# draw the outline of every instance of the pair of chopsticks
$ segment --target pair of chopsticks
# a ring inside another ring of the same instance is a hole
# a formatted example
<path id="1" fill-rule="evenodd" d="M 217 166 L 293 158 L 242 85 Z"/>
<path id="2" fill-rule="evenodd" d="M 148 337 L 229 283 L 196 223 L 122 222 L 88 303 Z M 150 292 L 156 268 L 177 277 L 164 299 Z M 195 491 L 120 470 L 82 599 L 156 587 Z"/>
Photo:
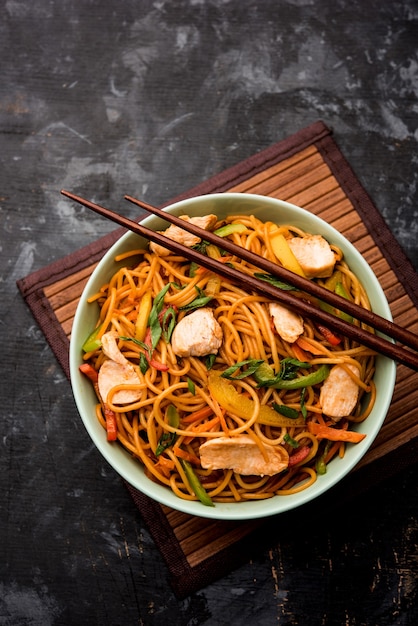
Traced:
<path id="1" fill-rule="evenodd" d="M 229 241 L 169 213 L 130 196 L 124 196 L 127 200 L 177 226 L 256 266 L 266 272 L 301 291 L 305 292 L 352 316 L 369 327 L 384 334 L 387 338 L 382 337 L 319 308 L 311 303 L 256 277 L 244 274 L 235 268 L 204 255 L 192 248 L 187 247 L 126 217 L 65 190 L 61 190 L 62 194 L 67 197 L 137 234 L 166 248 L 230 280 L 246 289 L 251 289 L 264 296 L 275 299 L 296 312 L 330 328 L 351 339 L 418 372 L 418 355 L 411 350 L 418 350 L 418 336 L 394 323 L 343 298 L 311 281 L 296 274 Z M 406 348 L 394 343 L 394 339 L 401 342 Z"/>

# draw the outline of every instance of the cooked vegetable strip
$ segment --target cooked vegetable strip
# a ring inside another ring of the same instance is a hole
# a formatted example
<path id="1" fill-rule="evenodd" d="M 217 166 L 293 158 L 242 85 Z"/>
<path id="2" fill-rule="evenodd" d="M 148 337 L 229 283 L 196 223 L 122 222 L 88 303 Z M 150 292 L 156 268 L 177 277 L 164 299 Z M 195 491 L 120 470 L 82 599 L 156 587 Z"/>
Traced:
<path id="1" fill-rule="evenodd" d="M 305 278 L 305 274 L 298 261 L 282 233 L 275 234 L 273 230 L 271 233 L 271 245 L 274 253 L 284 268 L 289 270 Z"/>
<path id="2" fill-rule="evenodd" d="M 198 499 L 206 506 L 214 506 L 214 504 L 199 480 L 198 476 L 195 473 L 191 465 L 187 460 L 181 459 L 181 463 L 191 487 Z"/>
<path id="3" fill-rule="evenodd" d="M 82 347 L 82 350 L 86 353 L 95 351 L 101 347 L 101 340 L 99 334 L 101 331 L 101 326 L 98 326 L 87 338 Z"/>
<path id="4" fill-rule="evenodd" d="M 135 326 L 135 339 L 139 341 L 144 341 L 148 324 L 148 320 L 151 312 L 152 306 L 152 291 L 146 291 L 142 297 L 139 306 L 139 310 Z"/>
<path id="5" fill-rule="evenodd" d="M 106 405 L 104 410 L 105 414 L 106 421 L 107 441 L 117 441 L 117 421 L 115 413 L 110 409 Z"/>
<path id="6" fill-rule="evenodd" d="M 105 418 L 105 425 L 107 433 L 107 441 L 116 441 L 118 428 L 117 427 L 117 419 L 115 413 L 105 404 L 100 396 L 98 382 L 98 372 L 88 363 L 84 363 L 78 368 L 92 383 L 101 402 L 103 406 L 103 410 Z"/>
<path id="7" fill-rule="evenodd" d="M 340 428 L 327 426 L 313 422 L 309 422 L 308 425 L 309 432 L 310 432 L 320 439 L 327 439 L 331 441 L 338 441 L 354 443 L 359 443 L 367 436 L 363 433 L 359 433 L 354 431 L 348 431 Z"/>

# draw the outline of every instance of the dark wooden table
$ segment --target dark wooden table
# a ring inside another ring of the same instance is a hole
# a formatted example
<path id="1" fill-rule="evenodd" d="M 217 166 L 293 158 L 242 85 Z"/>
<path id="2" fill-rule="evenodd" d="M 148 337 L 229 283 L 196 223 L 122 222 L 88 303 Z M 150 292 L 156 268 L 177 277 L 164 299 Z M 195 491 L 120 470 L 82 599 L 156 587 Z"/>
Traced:
<path id="1" fill-rule="evenodd" d="M 334 129 L 337 142 L 416 268 L 418 264 L 418 123 L 418 8 L 416 0 L 322 0 L 317 2 L 298 0 L 140 0 L 0 0 L 0 233 L 0 300 L 1 366 L 0 475 L 2 495 L 0 513 L 0 624 L 7 626 L 166 624 L 410 625 L 418 623 L 418 501 L 416 464 L 357 498 L 350 509 L 329 514 L 312 530 L 307 516 L 303 534 L 279 536 L 253 560 L 184 600 L 177 599 L 168 583 L 166 566 L 122 481 L 95 450 L 77 414 L 69 384 L 16 287 L 16 280 L 70 253 L 114 229 L 112 225 L 64 200 L 58 192 L 63 187 L 135 217 L 135 209 L 121 200 L 126 192 L 158 205 L 319 119 Z"/>

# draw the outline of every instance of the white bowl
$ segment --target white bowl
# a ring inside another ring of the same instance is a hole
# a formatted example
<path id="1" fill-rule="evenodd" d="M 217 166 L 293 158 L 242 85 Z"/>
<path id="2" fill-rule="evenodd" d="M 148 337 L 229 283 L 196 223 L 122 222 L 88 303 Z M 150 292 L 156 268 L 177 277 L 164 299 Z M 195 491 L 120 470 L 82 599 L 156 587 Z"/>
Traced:
<path id="1" fill-rule="evenodd" d="M 293 495 L 279 496 L 264 500 L 235 503 L 218 503 L 213 507 L 207 507 L 198 502 L 191 502 L 178 498 L 166 487 L 155 483 L 145 476 L 142 465 L 119 445 L 107 442 L 105 431 L 96 419 L 94 408 L 97 401 L 92 385 L 79 371 L 79 366 L 82 362 L 82 344 L 97 320 L 98 310 L 95 305 L 87 304 L 87 298 L 98 290 L 114 273 L 118 266 L 114 260 L 115 256 L 125 251 L 138 247 L 139 237 L 129 232 L 121 237 L 104 256 L 94 271 L 85 288 L 76 312 L 72 330 L 70 346 L 70 368 L 72 388 L 79 413 L 90 436 L 100 452 L 117 473 L 134 487 L 156 501 L 177 510 L 193 515 L 222 520 L 237 520 L 261 518 L 281 513 L 307 503 L 334 486 L 355 467 L 370 447 L 379 432 L 390 405 L 395 384 L 396 366 L 392 360 L 382 356 L 377 356 L 374 380 L 377 388 L 376 402 L 369 417 L 356 427 L 358 431 L 366 433 L 367 437 L 358 444 L 347 447 L 344 458 L 335 458 L 329 466 L 326 474 L 319 476 L 316 482 L 307 489 Z M 391 319 L 391 312 L 382 288 L 370 267 L 353 245 L 335 229 L 321 219 L 305 210 L 289 203 L 260 195 L 233 193 L 221 193 L 190 198 L 167 207 L 166 211 L 179 215 L 186 214 L 193 216 L 213 213 L 222 218 L 230 214 L 253 214 L 261 220 L 295 225 L 313 234 L 321 234 L 329 241 L 342 249 L 346 261 L 365 287 L 374 311 L 387 319 Z M 143 224 L 155 230 L 163 230 L 169 225 L 157 217 L 151 216 L 143 220 Z"/>

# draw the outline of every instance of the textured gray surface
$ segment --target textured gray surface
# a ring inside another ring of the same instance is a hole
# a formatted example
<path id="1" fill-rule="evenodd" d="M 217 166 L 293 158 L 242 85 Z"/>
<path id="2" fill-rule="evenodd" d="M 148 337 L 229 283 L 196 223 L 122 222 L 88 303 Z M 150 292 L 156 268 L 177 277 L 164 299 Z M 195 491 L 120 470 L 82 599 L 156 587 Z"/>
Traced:
<path id="1" fill-rule="evenodd" d="M 357 501 L 359 505 L 311 532 L 306 519 L 306 535 L 274 541 L 269 551 L 184 601 L 177 601 L 168 585 L 165 566 L 120 480 L 95 451 L 78 417 L 69 385 L 17 291 L 14 281 L 108 232 L 114 226 L 59 196 L 62 187 L 135 217 L 135 208 L 121 200 L 125 192 L 157 205 L 320 118 L 333 129 L 336 141 L 417 269 L 418 193 L 418 6 L 416 1 L 347 0 L 160 0 L 101 0 L 0 0 L 0 326 L 2 353 L 0 444 L 0 473 L 3 497 L 0 512 L 0 625 L 110 624 L 291 624 L 406 625 L 417 623 L 418 511 L 415 467 Z"/>

